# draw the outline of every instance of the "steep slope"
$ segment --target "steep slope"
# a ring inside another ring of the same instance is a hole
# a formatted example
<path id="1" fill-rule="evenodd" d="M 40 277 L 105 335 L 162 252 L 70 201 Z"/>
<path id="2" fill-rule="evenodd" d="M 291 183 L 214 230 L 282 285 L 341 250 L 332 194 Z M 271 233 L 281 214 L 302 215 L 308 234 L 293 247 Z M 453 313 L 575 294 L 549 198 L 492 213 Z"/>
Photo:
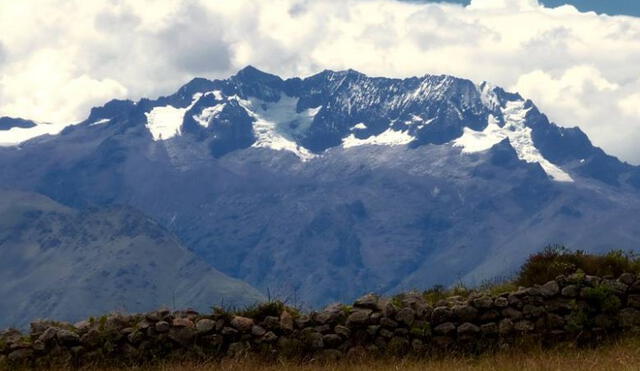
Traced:
<path id="1" fill-rule="evenodd" d="M 49 318 L 72 321 L 116 310 L 135 312 L 151 310 L 160 306 L 179 307 L 193 306 L 204 310 L 221 303 L 242 305 L 262 300 L 263 296 L 248 285 L 228 277 L 214 269 L 180 246 L 177 240 L 159 225 L 138 212 L 125 207 L 117 207 L 81 212 L 65 207 L 41 195 L 14 191 L 0 191 L 0 297 L 0 327 L 17 326 L 21 327 L 38 318 Z"/>
<path id="2" fill-rule="evenodd" d="M 116 100 L 93 110 L 87 120 L 54 136 L 41 136 L 16 147 L 0 148 L 0 181 L 12 187 L 40 192 L 66 205 L 77 207 L 124 204 L 144 211 L 177 235 L 189 249 L 226 274 L 242 279 L 265 291 L 294 294 L 313 305 L 352 298 L 366 291 L 389 292 L 461 280 L 471 284 L 511 272 L 530 253 L 552 242 L 597 252 L 613 248 L 633 249 L 639 247 L 640 169 L 603 153 L 577 128 L 562 128 L 550 122 L 531 101 L 493 86 L 447 76 L 427 76 L 405 79 L 370 78 L 355 71 L 325 71 L 307 78 L 286 80 L 248 67 L 226 80 L 194 79 L 170 96 L 136 102 Z"/>

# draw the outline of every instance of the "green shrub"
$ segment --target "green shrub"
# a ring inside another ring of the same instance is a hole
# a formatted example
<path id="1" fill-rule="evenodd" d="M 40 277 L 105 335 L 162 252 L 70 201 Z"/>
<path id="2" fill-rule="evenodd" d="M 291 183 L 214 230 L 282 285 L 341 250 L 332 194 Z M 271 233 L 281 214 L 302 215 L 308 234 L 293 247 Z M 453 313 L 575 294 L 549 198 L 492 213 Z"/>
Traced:
<path id="1" fill-rule="evenodd" d="M 532 286 L 536 284 L 543 284 L 561 275 L 568 275 L 580 271 L 590 275 L 604 276 L 611 275 L 616 277 L 625 272 L 640 273 L 640 260 L 635 254 L 617 250 L 604 255 L 598 255 L 588 254 L 580 250 L 572 251 L 563 246 L 556 245 L 545 248 L 542 252 L 530 256 L 521 269 L 516 280 L 516 284 L 524 286 Z"/>
<path id="2" fill-rule="evenodd" d="M 593 308 L 602 313 L 611 314 L 615 313 L 622 307 L 622 303 L 619 297 L 613 293 L 611 289 L 607 287 L 603 286 L 599 286 L 594 288 L 585 288 L 585 297 L 587 301 L 591 304 Z"/>
<path id="3" fill-rule="evenodd" d="M 274 316 L 278 317 L 285 310 L 285 306 L 282 302 L 278 301 L 273 301 L 264 303 L 251 305 L 241 310 L 236 311 L 235 314 L 241 316 L 251 318 L 258 320 L 263 319 L 268 316 Z"/>

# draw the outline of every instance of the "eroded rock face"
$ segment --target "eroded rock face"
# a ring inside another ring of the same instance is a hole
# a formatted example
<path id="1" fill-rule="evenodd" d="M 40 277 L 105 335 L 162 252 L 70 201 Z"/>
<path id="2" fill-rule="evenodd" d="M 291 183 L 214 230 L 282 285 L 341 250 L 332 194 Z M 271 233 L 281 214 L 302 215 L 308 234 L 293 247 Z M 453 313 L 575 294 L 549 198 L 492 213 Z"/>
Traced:
<path id="1" fill-rule="evenodd" d="M 176 352 L 188 354 L 197 349 L 198 355 L 238 357 L 256 351 L 285 356 L 306 356 L 335 359 L 364 352 L 386 353 L 400 355 L 411 353 L 419 355 L 438 350 L 464 349 L 478 351 L 518 341 L 519 337 L 544 338 L 546 342 L 573 340 L 578 335 L 600 340 L 604 331 L 610 334 L 640 330 L 640 293 L 633 288 L 640 286 L 634 275 L 624 275 L 617 279 L 573 275 L 555 280 L 536 288 L 524 288 L 497 296 L 475 295 L 448 298 L 433 309 L 421 295 L 413 293 L 396 300 L 388 300 L 371 294 L 358 299 L 353 308 L 338 304 L 329 306 L 322 311 L 306 314 L 290 309 L 256 315 L 252 318 L 224 313 L 205 315 L 190 310 L 174 312 L 164 310 L 138 315 L 113 315 L 72 325 L 67 323 L 45 322 L 32 323 L 29 335 L 16 330 L 0 331 L 0 361 L 13 366 L 58 356 L 61 352 L 71 355 L 75 362 L 93 362 L 97 353 L 120 360 L 124 356 L 129 361 L 153 356 L 162 358 Z"/>

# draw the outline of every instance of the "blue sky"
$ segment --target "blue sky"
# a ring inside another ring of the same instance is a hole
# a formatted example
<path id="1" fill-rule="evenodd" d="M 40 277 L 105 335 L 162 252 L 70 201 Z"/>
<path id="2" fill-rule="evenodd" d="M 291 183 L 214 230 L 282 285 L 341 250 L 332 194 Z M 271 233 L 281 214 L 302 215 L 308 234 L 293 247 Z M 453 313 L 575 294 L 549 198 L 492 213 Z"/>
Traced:
<path id="1" fill-rule="evenodd" d="M 546 6 L 551 7 L 555 7 L 566 4 L 570 4 L 582 11 L 595 11 L 599 13 L 604 13 L 612 15 L 616 15 L 621 14 L 625 15 L 640 16 L 640 0 L 573 0 L 569 1 L 565 0 L 541 0 L 540 2 Z M 467 5 L 469 4 L 470 0 L 407 0 L 405 1 L 426 2 L 449 2 Z"/>

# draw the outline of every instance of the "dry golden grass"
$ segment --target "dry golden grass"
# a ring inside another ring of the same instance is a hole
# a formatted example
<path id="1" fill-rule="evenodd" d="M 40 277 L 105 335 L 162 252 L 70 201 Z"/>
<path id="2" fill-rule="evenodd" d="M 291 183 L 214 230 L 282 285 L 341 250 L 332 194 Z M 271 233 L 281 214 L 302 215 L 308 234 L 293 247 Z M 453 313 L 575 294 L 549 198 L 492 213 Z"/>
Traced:
<path id="1" fill-rule="evenodd" d="M 149 371 L 153 370 L 164 371 L 252 371 L 256 370 L 273 371 L 318 371 L 322 370 L 335 371 L 427 370 L 450 371 L 550 371 L 559 370 L 582 371 L 623 371 L 640 370 L 640 338 L 629 338 L 593 349 L 542 349 L 512 350 L 476 357 L 455 357 L 435 360 L 389 359 L 370 359 L 357 362 L 345 360 L 334 364 L 301 363 L 288 361 L 280 362 L 264 362 L 256 359 L 228 360 L 201 364 L 184 362 L 163 364 L 152 367 L 134 368 L 129 370 Z M 115 371 L 116 368 L 100 370 L 103 371 Z"/>

